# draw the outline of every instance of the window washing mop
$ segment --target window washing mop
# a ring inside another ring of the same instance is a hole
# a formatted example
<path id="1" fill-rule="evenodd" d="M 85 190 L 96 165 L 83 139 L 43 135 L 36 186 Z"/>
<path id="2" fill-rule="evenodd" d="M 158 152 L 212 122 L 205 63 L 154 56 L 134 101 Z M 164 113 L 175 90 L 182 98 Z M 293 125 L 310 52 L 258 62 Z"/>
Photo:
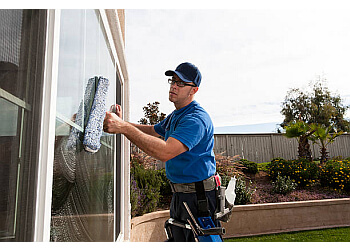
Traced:
<path id="1" fill-rule="evenodd" d="M 64 164 L 62 164 L 60 171 L 68 182 L 74 183 L 76 166 L 76 154 L 84 150 L 89 153 L 94 153 L 98 151 L 101 145 L 100 140 L 103 130 L 103 124 L 106 108 L 106 99 L 109 83 L 108 79 L 96 76 L 89 79 L 85 89 L 84 96 L 80 103 L 78 110 L 75 116 L 74 123 L 78 126 L 72 126 L 67 141 L 59 147 L 60 156 Z"/>
<path id="2" fill-rule="evenodd" d="M 103 123 L 106 111 L 106 97 L 108 89 L 109 83 L 108 79 L 101 77 L 98 80 L 98 82 L 95 94 L 89 115 L 87 124 L 85 128 L 84 134 L 84 138 L 83 143 L 85 151 L 91 153 L 95 153 L 99 150 L 101 146 L 100 139 L 102 135 L 103 129 Z"/>
<path id="3" fill-rule="evenodd" d="M 82 141 L 85 151 L 90 153 L 94 153 L 98 151 L 101 145 L 100 140 L 103 130 L 103 121 L 105 116 L 106 108 L 106 97 L 108 90 L 109 83 L 108 79 L 101 77 L 94 77 L 89 79 L 87 86 L 85 91 L 84 98 L 81 102 L 76 116 L 75 123 L 79 126 L 83 126 L 83 131 L 73 126 L 70 133 L 66 146 L 67 150 L 79 150 Z"/>

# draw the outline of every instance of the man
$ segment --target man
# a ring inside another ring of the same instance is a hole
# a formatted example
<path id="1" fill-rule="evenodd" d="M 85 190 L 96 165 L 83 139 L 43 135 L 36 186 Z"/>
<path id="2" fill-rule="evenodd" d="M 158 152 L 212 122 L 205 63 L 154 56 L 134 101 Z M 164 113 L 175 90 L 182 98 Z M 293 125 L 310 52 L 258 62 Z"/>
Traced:
<path id="1" fill-rule="evenodd" d="M 213 149 L 214 141 L 212 121 L 207 113 L 194 99 L 201 82 L 201 74 L 197 67 L 190 63 L 186 62 L 179 65 L 175 71 L 167 70 L 164 75 L 173 77 L 168 82 L 170 83 L 169 100 L 174 103 L 176 110 L 174 111 L 161 122 L 153 126 L 134 124 L 126 122 L 121 119 L 121 109 L 118 105 L 115 113 L 107 112 L 104 122 L 104 131 L 111 133 L 122 133 L 133 143 L 146 153 L 166 163 L 166 174 L 171 183 L 173 194 L 172 200 L 170 206 L 170 217 L 178 221 L 187 222 L 189 216 L 183 204 L 184 200 L 187 203 L 195 218 L 205 216 L 202 210 L 210 211 L 210 216 L 213 218 L 216 206 L 215 183 L 213 176 L 216 171 L 216 164 Z M 194 241 L 194 236 L 191 230 L 173 226 L 171 226 L 172 235 L 175 241 Z M 198 190 L 196 185 L 202 184 L 202 195 L 197 196 Z M 203 204 L 199 197 L 203 197 L 204 192 L 209 201 Z M 164 136 L 165 140 L 158 138 L 160 136 Z"/>

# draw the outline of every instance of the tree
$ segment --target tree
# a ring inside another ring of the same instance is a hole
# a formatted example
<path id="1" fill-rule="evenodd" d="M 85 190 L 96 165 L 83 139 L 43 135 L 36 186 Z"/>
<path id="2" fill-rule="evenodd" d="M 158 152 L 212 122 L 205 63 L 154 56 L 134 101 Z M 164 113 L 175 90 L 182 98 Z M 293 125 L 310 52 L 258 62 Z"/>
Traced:
<path id="1" fill-rule="evenodd" d="M 339 95 L 332 95 L 331 93 L 325 85 L 327 81 L 325 78 L 317 77 L 319 78 L 309 84 L 311 91 L 307 91 L 305 92 L 297 88 L 290 89 L 287 93 L 285 100 L 282 104 L 281 114 L 284 115 L 284 121 L 279 125 L 283 128 L 289 131 L 289 136 L 296 137 L 298 138 L 299 145 L 298 150 L 300 157 L 311 159 L 311 154 L 310 147 L 308 140 L 312 134 L 316 131 L 316 127 L 310 128 L 311 124 L 317 124 L 317 126 L 323 126 L 324 129 L 329 128 L 328 134 L 338 131 L 342 131 L 346 132 L 350 131 L 350 122 L 344 118 L 345 113 L 350 106 L 342 105 L 342 100 Z M 320 152 L 327 149 L 323 148 Z M 296 135 L 301 132 L 303 134 Z"/>
<path id="2" fill-rule="evenodd" d="M 299 120 L 300 121 L 292 122 L 287 126 L 285 127 L 286 133 L 285 131 L 285 136 L 289 138 L 297 138 L 298 142 L 298 157 L 301 158 L 308 159 L 306 160 L 312 161 L 312 155 L 310 147 L 308 140 L 312 134 L 316 131 L 311 126 L 303 121 Z"/>
<path id="3" fill-rule="evenodd" d="M 313 123 L 323 125 L 326 127 L 331 127 L 333 133 L 334 130 L 347 132 L 350 131 L 350 123 L 343 117 L 349 106 L 342 104 L 342 100 L 339 95 L 332 95 L 331 93 L 325 85 L 327 81 L 326 79 L 319 77 L 316 81 L 309 84 L 312 90 L 308 92 L 305 92 L 297 88 L 294 88 L 288 91 L 282 106 L 281 114 L 284 115 L 284 121 L 280 124 L 283 129 L 290 123 L 300 120 L 308 124 L 312 124 Z"/>
<path id="4" fill-rule="evenodd" d="M 321 160 L 320 158 L 321 164 L 325 163 L 328 159 L 329 158 L 327 150 L 327 145 L 334 142 L 335 138 L 344 133 L 342 132 L 344 131 L 337 132 L 336 130 L 335 132 L 331 134 L 330 131 L 334 130 L 331 126 L 327 127 L 323 125 L 316 124 L 312 124 L 311 126 L 314 131 L 315 129 L 315 131 L 309 139 L 318 144 L 319 144 L 320 148 Z"/>
<path id="5" fill-rule="evenodd" d="M 156 101 L 157 102 L 149 103 L 143 107 L 144 114 L 144 118 L 141 118 L 139 121 L 140 124 L 150 125 L 154 125 L 165 119 L 166 115 L 166 114 L 160 112 L 159 109 L 159 105 L 160 103 Z"/>

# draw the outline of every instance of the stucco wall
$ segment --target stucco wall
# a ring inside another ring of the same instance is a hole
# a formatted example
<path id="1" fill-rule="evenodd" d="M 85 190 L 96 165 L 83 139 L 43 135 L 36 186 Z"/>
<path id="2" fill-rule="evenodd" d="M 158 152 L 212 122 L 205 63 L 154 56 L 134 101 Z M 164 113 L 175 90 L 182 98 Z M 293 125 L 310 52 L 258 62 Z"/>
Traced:
<path id="1" fill-rule="evenodd" d="M 117 13 L 119 21 L 120 21 L 120 25 L 123 38 L 124 44 L 125 47 L 125 10 L 123 9 L 117 9 Z"/>
<path id="2" fill-rule="evenodd" d="M 169 210 L 165 210 L 163 211 L 149 213 L 139 217 L 134 217 L 131 221 L 131 228 L 130 241 L 137 242 L 161 242 L 166 240 L 166 236 L 164 228 L 164 224 L 167 219 L 169 219 L 170 215 Z"/>
<path id="3" fill-rule="evenodd" d="M 350 226 L 350 198 L 342 199 L 320 200 L 295 202 L 273 203 L 254 205 L 247 205 L 235 206 L 231 221 L 222 225 L 226 230 L 226 234 L 224 238 L 275 233 L 336 227 Z M 131 236 L 130 241 L 137 242 L 158 242 L 165 241 L 166 237 L 164 229 L 164 223 L 169 217 L 169 210 L 151 213 L 140 217 L 136 217 L 131 220 Z"/>

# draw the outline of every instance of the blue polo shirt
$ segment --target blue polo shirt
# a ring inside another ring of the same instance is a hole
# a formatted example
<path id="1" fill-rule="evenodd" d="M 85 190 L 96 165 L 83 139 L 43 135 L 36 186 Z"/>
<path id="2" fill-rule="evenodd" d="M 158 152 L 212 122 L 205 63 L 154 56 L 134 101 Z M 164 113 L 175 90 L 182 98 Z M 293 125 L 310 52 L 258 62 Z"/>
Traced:
<path id="1" fill-rule="evenodd" d="M 189 150 L 171 159 L 166 162 L 166 175 L 169 180 L 174 183 L 190 183 L 200 181 L 206 179 L 215 174 L 216 168 L 215 156 L 213 151 L 214 141 L 214 128 L 210 116 L 195 100 L 188 105 L 178 110 L 175 110 L 162 121 L 154 126 L 155 131 L 167 140 L 170 136 L 178 140 L 188 147 Z"/>

